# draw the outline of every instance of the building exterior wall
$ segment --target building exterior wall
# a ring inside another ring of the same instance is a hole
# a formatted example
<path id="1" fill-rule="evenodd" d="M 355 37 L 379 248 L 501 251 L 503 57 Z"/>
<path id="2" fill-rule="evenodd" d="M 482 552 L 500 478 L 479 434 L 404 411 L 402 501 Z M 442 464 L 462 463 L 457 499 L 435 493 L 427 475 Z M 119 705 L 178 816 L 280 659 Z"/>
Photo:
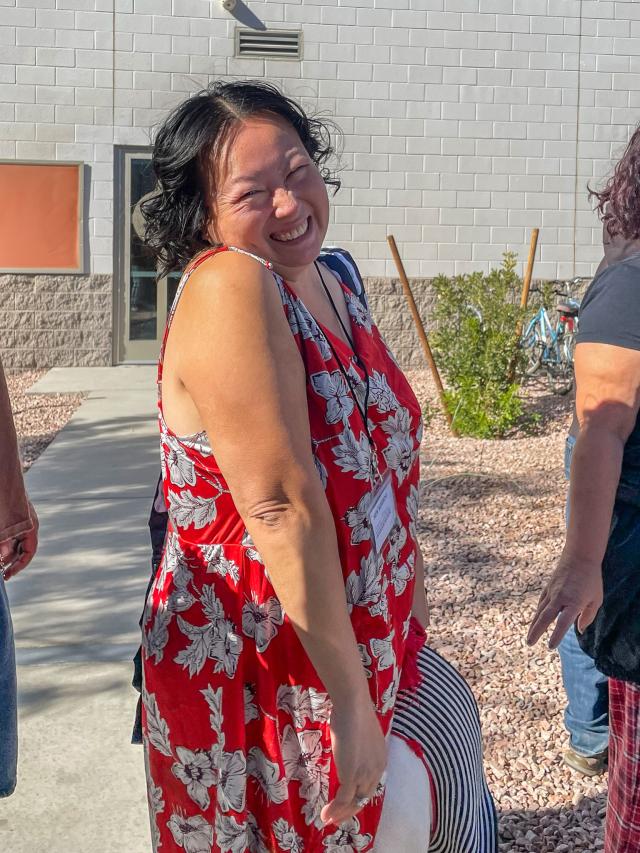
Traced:
<path id="1" fill-rule="evenodd" d="M 113 275 L 114 145 L 150 145 L 152 129 L 169 108 L 216 77 L 266 78 L 282 85 L 288 93 L 334 117 L 344 133 L 342 188 L 334 200 L 328 242 L 348 247 L 369 277 L 390 277 L 395 274 L 385 237 L 394 232 L 409 275 L 422 278 L 489 268 L 510 248 L 526 259 L 530 227 L 541 227 L 536 276 L 551 278 L 591 274 L 600 258 L 600 228 L 587 199 L 586 182 L 598 182 L 621 152 L 640 113 L 640 4 L 635 0 L 303 0 L 247 0 L 245 7 L 268 27 L 302 29 L 305 53 L 302 62 L 235 58 L 233 32 L 240 23 L 215 0 L 1 0 L 0 25 L 0 158 L 81 160 L 90 165 L 88 276 Z"/>
<path id="2" fill-rule="evenodd" d="M 0 355 L 5 368 L 32 368 L 58 366 L 106 366 L 112 364 L 112 276 L 103 274 L 79 276 L 29 275 L 0 275 Z"/>

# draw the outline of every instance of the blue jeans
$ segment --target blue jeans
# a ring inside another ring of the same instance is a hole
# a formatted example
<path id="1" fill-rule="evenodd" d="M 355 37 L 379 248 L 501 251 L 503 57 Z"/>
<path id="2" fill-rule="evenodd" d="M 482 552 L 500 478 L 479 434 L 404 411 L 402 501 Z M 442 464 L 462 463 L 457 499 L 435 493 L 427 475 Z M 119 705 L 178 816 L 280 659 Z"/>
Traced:
<path id="1" fill-rule="evenodd" d="M 12 623 L 4 580 L 0 573 L 0 797 L 7 797 L 13 792 L 16 782 L 17 752 L 17 699 L 15 653 Z"/>
<path id="2" fill-rule="evenodd" d="M 597 670 L 593 660 L 580 648 L 574 629 L 570 629 L 561 642 L 558 649 L 560 656 L 563 682 L 568 701 L 565 713 L 565 726 L 570 736 L 570 746 L 579 754 L 585 756 L 595 755 L 607 749 L 609 737 L 608 710 L 608 679 Z M 565 448 L 565 477 L 569 480 L 571 459 L 575 440 L 574 436 L 568 436 Z"/>

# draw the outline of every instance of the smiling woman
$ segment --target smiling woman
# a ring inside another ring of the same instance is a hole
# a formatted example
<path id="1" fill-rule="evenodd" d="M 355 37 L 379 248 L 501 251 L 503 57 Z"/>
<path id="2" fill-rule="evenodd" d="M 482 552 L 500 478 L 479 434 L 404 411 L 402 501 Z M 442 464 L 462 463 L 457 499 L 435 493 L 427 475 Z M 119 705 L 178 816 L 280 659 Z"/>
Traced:
<path id="1" fill-rule="evenodd" d="M 261 83 L 218 83 L 180 105 L 161 127 L 155 140 L 153 165 L 162 191 L 144 202 L 143 211 L 147 223 L 146 242 L 160 256 L 162 274 L 183 269 L 197 252 L 212 245 L 208 232 L 211 216 L 210 203 L 219 193 L 220 168 L 234 149 L 233 140 L 242 122 L 251 117 L 280 117 L 293 132 L 307 159 L 315 166 L 314 172 L 321 178 L 323 183 L 337 191 L 341 184 L 328 165 L 334 154 L 331 138 L 332 124 L 309 116 L 293 101 L 287 98 L 274 87 Z M 252 180 L 260 180 L 262 169 L 254 175 L 256 162 L 261 163 L 265 150 L 261 149 L 257 161 L 247 164 L 247 173 L 235 175 L 235 193 L 250 195 L 258 192 L 260 187 L 250 185 Z"/>
<path id="2" fill-rule="evenodd" d="M 170 515 L 164 554 L 147 599 L 143 621 L 143 722 L 154 849 L 211 853 L 353 853 L 425 853 L 430 848 L 430 767 L 423 732 L 431 730 L 417 696 L 427 668 L 424 656 L 426 616 L 423 564 L 417 541 L 419 454 L 422 426 L 419 404 L 370 317 L 355 263 L 344 250 L 321 251 L 330 215 L 326 184 L 337 186 L 326 164 L 332 151 L 326 127 L 267 83 L 218 83 L 178 107 L 159 131 L 152 159 L 159 188 L 143 205 L 147 241 L 159 258 L 163 273 L 185 268 L 165 332 L 158 373 L 164 499 Z M 493 806 L 484 782 L 479 751 L 470 746 L 459 778 L 472 779 L 468 800 L 452 792 L 451 803 L 463 803 L 464 818 L 451 820 L 447 801 L 437 804 L 445 835 L 454 827 L 455 840 L 440 844 L 441 853 L 494 853 L 496 838 Z M 396 704 L 404 699 L 410 707 L 403 730 L 392 728 Z M 397 738 L 405 748 L 390 748 L 388 803 L 383 815 L 387 746 Z M 461 741 L 480 729 L 474 704 Z M 400 807 L 408 777 L 414 795 L 410 809 Z"/>

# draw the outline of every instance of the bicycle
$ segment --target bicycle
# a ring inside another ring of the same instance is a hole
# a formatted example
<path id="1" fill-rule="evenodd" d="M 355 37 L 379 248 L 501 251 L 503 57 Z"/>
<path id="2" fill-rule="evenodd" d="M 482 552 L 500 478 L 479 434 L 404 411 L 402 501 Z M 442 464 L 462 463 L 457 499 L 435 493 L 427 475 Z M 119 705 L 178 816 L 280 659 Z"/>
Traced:
<path id="1" fill-rule="evenodd" d="M 569 295 L 575 285 L 589 279 L 582 277 L 577 277 L 566 282 L 554 281 L 549 284 L 561 286 L 561 291 L 554 290 L 556 296 L 560 297 L 556 307 L 558 319 L 554 327 L 545 306 L 541 306 L 529 323 L 521 339 L 521 345 L 526 357 L 524 370 L 525 376 L 533 376 L 541 369 L 545 370 L 552 393 L 568 394 L 573 389 L 573 359 L 578 323 L 579 302 Z"/>

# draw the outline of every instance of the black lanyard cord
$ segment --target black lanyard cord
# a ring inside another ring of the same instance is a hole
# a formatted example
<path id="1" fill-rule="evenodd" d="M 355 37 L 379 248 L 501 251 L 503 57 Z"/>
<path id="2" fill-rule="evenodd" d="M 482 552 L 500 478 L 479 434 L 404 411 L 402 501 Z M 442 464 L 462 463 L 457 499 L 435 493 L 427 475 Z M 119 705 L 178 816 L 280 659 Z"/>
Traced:
<path id="1" fill-rule="evenodd" d="M 345 368 L 330 339 L 323 333 L 328 344 L 344 378 L 363 422 L 366 435 L 372 450 L 377 453 L 369 427 L 367 414 L 370 394 L 370 380 L 369 373 L 364 363 L 357 353 L 353 339 L 347 330 L 331 295 L 325 283 L 317 262 L 314 262 L 324 290 L 327 297 L 354 354 L 356 364 L 360 367 L 364 374 L 365 394 L 364 409 L 361 405 L 357 394 L 352 384 L 352 379 Z"/>

